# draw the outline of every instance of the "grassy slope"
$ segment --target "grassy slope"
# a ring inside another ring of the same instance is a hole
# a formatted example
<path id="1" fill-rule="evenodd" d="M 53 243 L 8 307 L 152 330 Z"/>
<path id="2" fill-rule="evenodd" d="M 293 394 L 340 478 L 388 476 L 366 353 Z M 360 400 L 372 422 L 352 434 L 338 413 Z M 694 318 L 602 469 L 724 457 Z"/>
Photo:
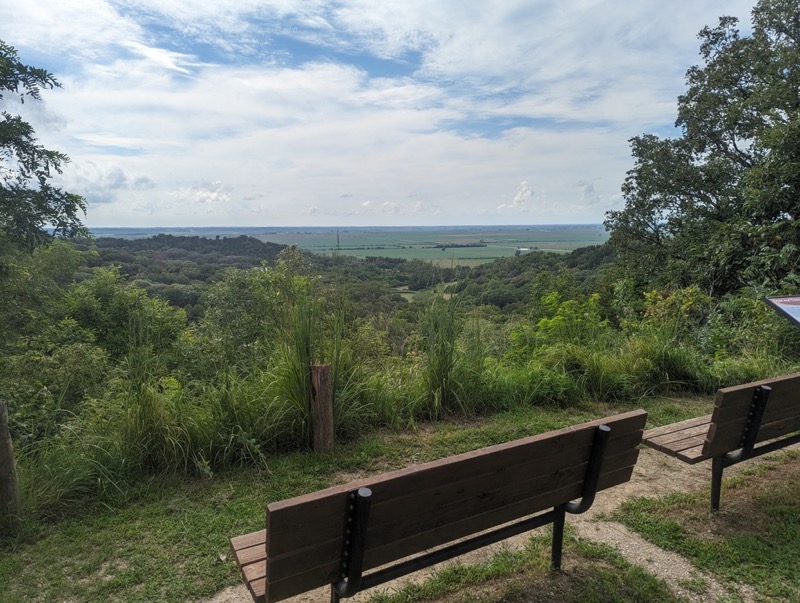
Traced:
<path id="1" fill-rule="evenodd" d="M 228 557 L 228 537 L 263 528 L 265 503 L 321 488 L 369 472 L 388 470 L 545 431 L 625 410 L 599 406 L 589 406 L 579 409 L 526 409 L 468 423 L 450 422 L 422 426 L 417 433 L 371 434 L 356 442 L 338 447 L 336 455 L 322 456 L 309 453 L 296 453 L 269 460 L 268 467 L 218 474 L 212 479 L 188 481 L 157 477 L 114 505 L 91 505 L 53 524 L 29 524 L 22 536 L 0 551 L 0 598 L 0 602 L 48 600 L 87 601 L 183 601 L 200 599 L 240 580 L 236 569 Z M 654 425 L 701 414 L 711 405 L 708 399 L 644 402 Z"/>

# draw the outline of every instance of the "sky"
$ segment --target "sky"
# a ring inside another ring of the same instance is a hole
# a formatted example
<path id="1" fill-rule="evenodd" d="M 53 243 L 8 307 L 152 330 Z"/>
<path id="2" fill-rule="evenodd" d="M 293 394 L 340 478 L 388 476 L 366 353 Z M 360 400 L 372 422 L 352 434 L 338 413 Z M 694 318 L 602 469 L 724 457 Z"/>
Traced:
<path id="1" fill-rule="evenodd" d="M 16 48 L 23 63 L 50 70 L 63 86 L 21 106 L 6 94 L 0 108 L 23 115 L 35 128 L 40 142 L 71 157 L 57 184 L 87 198 L 87 226 L 341 226 L 581 224 L 602 222 L 606 212 L 625 206 L 619 188 L 633 164 L 628 139 L 644 133 L 675 137 L 676 98 L 685 91 L 685 70 L 700 62 L 698 32 L 724 14 L 739 17 L 741 31 L 748 32 L 752 0 L 373 0 L 0 0 L 0 39 Z"/>

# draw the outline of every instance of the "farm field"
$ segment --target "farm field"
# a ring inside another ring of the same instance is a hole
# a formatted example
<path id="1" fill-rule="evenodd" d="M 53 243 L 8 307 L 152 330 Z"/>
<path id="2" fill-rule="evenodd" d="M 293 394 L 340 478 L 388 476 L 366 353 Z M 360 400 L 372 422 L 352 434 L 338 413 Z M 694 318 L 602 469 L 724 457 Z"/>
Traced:
<path id="1" fill-rule="evenodd" d="M 278 228 L 262 227 L 151 228 L 92 228 L 93 235 L 100 237 L 136 238 L 149 237 L 159 233 L 210 238 L 219 237 L 251 236 L 262 241 L 297 246 L 310 252 L 329 255 L 338 247 L 341 254 L 362 258 L 372 256 L 425 260 L 441 265 L 458 265 L 471 266 L 533 250 L 540 250 L 567 253 L 577 248 L 604 243 L 609 237 L 601 224 L 581 225 L 475 226 L 390 227 L 282 227 Z"/>

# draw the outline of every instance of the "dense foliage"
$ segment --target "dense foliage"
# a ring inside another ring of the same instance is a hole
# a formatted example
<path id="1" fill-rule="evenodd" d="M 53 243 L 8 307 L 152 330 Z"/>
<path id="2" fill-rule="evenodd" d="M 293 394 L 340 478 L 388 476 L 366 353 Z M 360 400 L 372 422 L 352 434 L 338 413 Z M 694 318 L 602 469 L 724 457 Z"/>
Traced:
<path id="1" fill-rule="evenodd" d="M 719 386 L 787 370 L 797 363 L 800 341 L 790 325 L 770 311 L 755 293 L 742 292 L 715 300 L 693 285 L 682 289 L 638 291 L 627 280 L 616 277 L 613 255 L 607 247 L 589 248 L 565 255 L 534 253 L 487 264 L 411 294 L 417 263 L 310 257 L 294 248 L 284 248 L 275 260 L 240 269 L 223 262 L 208 281 L 194 281 L 198 293 L 192 321 L 180 304 L 170 303 L 141 286 L 142 274 L 101 260 L 103 241 L 95 247 L 58 241 L 19 260 L 5 281 L 0 317 L 3 360 L 0 389 L 9 403 L 25 508 L 38 514 L 60 511 L 89 496 L 116 496 L 145 475 L 168 470 L 206 476 L 232 465 L 268 462 L 270 455 L 311 444 L 309 366 L 321 362 L 333 365 L 336 434 L 342 440 L 376 427 L 405 428 L 425 419 L 495 412 L 521 405 L 573 405 L 589 399 L 630 405 L 648 394 L 685 391 L 709 392 Z M 138 265 L 193 270 L 188 256 L 170 252 L 184 242 L 160 237 L 130 245 Z M 215 240 L 193 240 L 192 253 L 203 263 L 225 243 Z M 225 246 L 260 249 L 257 241 L 234 240 Z"/>
<path id="2" fill-rule="evenodd" d="M 752 35 L 741 36 L 735 17 L 721 17 L 718 26 L 700 31 L 702 65 L 688 69 L 686 93 L 679 97 L 676 126 L 683 132 L 679 138 L 662 139 L 648 133 L 631 140 L 635 164 L 624 184 L 625 209 L 608 213 L 606 224 L 611 231 L 611 240 L 626 268 L 646 283 L 681 287 L 696 283 L 709 294 L 724 294 L 748 285 L 795 288 L 800 284 L 800 188 L 798 155 L 800 126 L 800 7 L 795 0 L 760 0 L 752 12 Z"/>

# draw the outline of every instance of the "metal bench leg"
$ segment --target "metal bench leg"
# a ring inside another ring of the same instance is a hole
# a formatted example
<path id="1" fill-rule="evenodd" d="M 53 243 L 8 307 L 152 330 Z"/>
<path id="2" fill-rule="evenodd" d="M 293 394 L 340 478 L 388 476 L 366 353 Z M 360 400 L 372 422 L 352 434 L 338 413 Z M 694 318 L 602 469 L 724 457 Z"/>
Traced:
<path id="1" fill-rule="evenodd" d="M 563 544 L 563 537 L 565 518 L 565 513 L 580 514 L 585 512 L 590 508 L 594 501 L 611 430 L 607 425 L 599 425 L 595 430 L 591 452 L 583 484 L 582 497 L 579 502 L 570 502 L 555 508 L 556 518 L 553 522 L 553 533 L 551 553 L 551 568 L 557 570 L 561 568 L 561 563 Z"/>
<path id="2" fill-rule="evenodd" d="M 713 457 L 712 462 L 711 497 L 711 509 L 713 513 L 719 511 L 721 491 L 721 485 L 723 473 L 725 466 L 725 461 L 723 457 Z"/>
<path id="3" fill-rule="evenodd" d="M 563 543 L 563 537 L 565 521 L 565 510 L 563 506 L 555 508 L 557 515 L 553 522 L 552 533 L 551 558 L 551 569 L 556 570 L 560 570 L 561 566 Z"/>

